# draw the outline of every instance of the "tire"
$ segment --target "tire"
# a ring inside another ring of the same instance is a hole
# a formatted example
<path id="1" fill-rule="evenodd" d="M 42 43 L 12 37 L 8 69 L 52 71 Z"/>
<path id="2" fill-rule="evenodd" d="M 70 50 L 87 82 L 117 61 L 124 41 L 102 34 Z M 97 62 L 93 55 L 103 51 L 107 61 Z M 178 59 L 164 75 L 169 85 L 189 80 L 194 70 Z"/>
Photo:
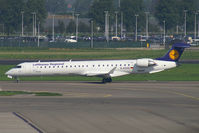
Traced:
<path id="1" fill-rule="evenodd" d="M 112 78 L 109 78 L 109 83 L 113 82 L 112 81 Z"/>
<path id="2" fill-rule="evenodd" d="M 112 78 L 103 78 L 102 82 L 105 83 L 111 83 L 112 82 Z"/>
<path id="3" fill-rule="evenodd" d="M 103 78 L 102 83 L 106 83 L 107 81 L 107 79 L 105 78 Z"/>

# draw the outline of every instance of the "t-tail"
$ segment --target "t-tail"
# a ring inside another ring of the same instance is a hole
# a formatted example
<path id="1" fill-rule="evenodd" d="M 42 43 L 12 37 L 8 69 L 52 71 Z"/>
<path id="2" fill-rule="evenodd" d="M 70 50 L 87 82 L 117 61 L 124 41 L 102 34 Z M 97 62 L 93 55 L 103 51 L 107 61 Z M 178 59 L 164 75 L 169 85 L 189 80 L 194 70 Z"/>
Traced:
<path id="1" fill-rule="evenodd" d="M 188 44 L 181 43 L 177 43 L 172 46 L 172 47 L 165 56 L 158 58 L 157 59 L 157 60 L 170 61 L 178 62 L 182 54 L 183 53 L 185 48 L 189 48 L 191 46 Z"/>

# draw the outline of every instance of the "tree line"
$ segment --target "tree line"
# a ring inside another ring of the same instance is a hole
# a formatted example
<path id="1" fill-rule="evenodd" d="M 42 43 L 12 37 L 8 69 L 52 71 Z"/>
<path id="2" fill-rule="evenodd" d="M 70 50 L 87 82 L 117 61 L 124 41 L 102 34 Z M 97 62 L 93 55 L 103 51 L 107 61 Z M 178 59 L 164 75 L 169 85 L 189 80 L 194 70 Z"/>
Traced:
<path id="1" fill-rule="evenodd" d="M 155 27 L 149 30 L 155 30 L 155 28 L 163 26 L 163 21 L 166 20 L 166 28 L 171 31 L 175 30 L 177 25 L 183 30 L 185 11 L 187 11 L 187 30 L 192 32 L 194 25 L 194 19 L 195 13 L 199 8 L 199 0 L 120 0 L 120 6 L 117 0 L 74 0 L 74 11 L 81 14 L 85 10 L 89 11 L 79 16 L 91 18 L 94 22 L 96 27 L 100 27 L 101 31 L 105 30 L 104 29 L 105 23 L 105 11 L 109 11 L 110 18 L 110 22 L 113 26 L 115 22 L 115 12 L 118 11 L 118 24 L 120 19 L 122 12 L 124 16 L 124 25 L 125 29 L 129 32 L 135 31 L 135 14 L 139 15 L 138 18 L 138 26 L 140 31 L 143 31 L 145 29 L 145 25 L 146 19 L 145 12 L 150 12 L 150 18 L 154 18 L 158 24 L 154 25 L 151 21 L 149 28 Z M 47 13 L 50 12 L 56 14 L 56 13 L 63 14 L 67 13 L 67 0 L 0 0 L 0 28 L 4 24 L 5 31 L 8 35 L 10 33 L 14 33 L 21 30 L 21 22 L 22 12 L 24 12 L 24 28 L 31 31 L 33 23 L 33 17 L 32 13 L 35 12 L 37 15 L 37 22 L 43 24 L 47 16 Z M 74 21 L 71 21 L 70 26 L 68 30 L 72 32 L 75 26 Z M 63 27 L 63 23 L 60 23 L 60 27 Z M 84 28 L 82 31 L 86 31 Z M 87 31 L 89 28 L 87 26 Z"/>
<path id="2" fill-rule="evenodd" d="M 45 8 L 45 0 L 0 0 L 0 24 L 3 24 L 5 29 L 5 32 L 8 34 L 15 32 L 20 30 L 20 28 L 22 20 L 22 11 L 24 14 L 24 28 L 29 29 L 32 27 L 33 15 L 32 13 L 35 12 L 37 17 L 36 16 L 37 22 L 41 22 L 41 24 L 45 21 L 47 14 L 47 12 Z"/>
<path id="3" fill-rule="evenodd" d="M 152 5 L 146 4 L 148 0 L 121 0 L 121 2 L 120 9 L 118 6 L 114 6 L 114 0 L 94 0 L 93 4 L 92 5 L 89 10 L 89 14 L 88 16 L 93 19 L 98 26 L 103 27 L 104 27 L 105 20 L 104 18 L 105 14 L 104 11 L 109 11 L 110 16 L 110 20 L 113 24 L 114 23 L 115 11 L 119 11 L 119 14 L 122 13 L 124 14 L 124 24 L 128 32 L 129 31 L 135 31 L 135 24 L 136 20 L 135 14 L 139 15 L 138 18 L 139 29 L 143 31 L 145 28 L 146 17 L 145 12 L 150 12 L 150 14 L 149 15 L 157 20 L 158 26 L 163 27 L 163 21 L 166 21 L 166 28 L 171 31 L 173 31 L 177 28 L 175 27 L 178 26 L 183 30 L 183 26 L 185 17 L 184 11 L 187 11 L 187 30 L 192 31 L 193 31 L 194 24 L 194 20 L 195 12 L 198 11 L 199 7 L 199 1 L 197 0 L 151 0 L 150 3 L 154 4 Z M 152 22 L 151 24 L 149 25 L 154 26 Z M 147 7 L 151 5 L 151 8 Z"/>

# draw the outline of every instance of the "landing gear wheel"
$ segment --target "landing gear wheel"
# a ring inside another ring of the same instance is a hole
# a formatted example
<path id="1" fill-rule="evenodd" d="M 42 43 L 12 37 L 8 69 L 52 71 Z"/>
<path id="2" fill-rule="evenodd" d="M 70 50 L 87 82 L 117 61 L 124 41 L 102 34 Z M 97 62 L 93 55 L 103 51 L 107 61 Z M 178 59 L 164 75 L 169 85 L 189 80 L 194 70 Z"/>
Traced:
<path id="1" fill-rule="evenodd" d="M 107 82 L 106 78 L 103 78 L 102 80 L 102 84 L 103 82 L 104 84 Z"/>
<path id="2" fill-rule="evenodd" d="M 18 77 L 14 77 L 15 80 L 16 78 L 16 83 L 19 83 L 19 78 Z"/>
<path id="3" fill-rule="evenodd" d="M 112 82 L 112 78 L 103 78 L 102 82 L 105 83 L 111 83 Z"/>
<path id="4" fill-rule="evenodd" d="M 107 81 L 107 82 L 111 83 L 112 82 L 112 78 L 108 78 Z"/>

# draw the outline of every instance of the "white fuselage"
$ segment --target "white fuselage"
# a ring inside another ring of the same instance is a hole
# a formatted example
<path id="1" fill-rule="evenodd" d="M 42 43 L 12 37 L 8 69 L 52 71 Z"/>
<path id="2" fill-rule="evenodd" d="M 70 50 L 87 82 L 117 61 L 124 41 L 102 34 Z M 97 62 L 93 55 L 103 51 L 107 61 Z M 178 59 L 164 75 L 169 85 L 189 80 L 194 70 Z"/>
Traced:
<path id="1" fill-rule="evenodd" d="M 115 77 L 136 73 L 154 73 L 173 68 L 177 66 L 176 62 L 168 61 L 153 60 L 153 65 L 145 66 L 138 66 L 138 60 L 101 60 L 97 61 L 70 61 L 50 62 L 38 62 L 22 63 L 20 64 L 15 68 L 10 69 L 6 74 L 10 77 L 31 76 L 46 76 L 67 75 L 76 75 L 86 76 L 107 77 Z M 151 60 L 153 59 L 143 59 L 146 60 Z"/>

